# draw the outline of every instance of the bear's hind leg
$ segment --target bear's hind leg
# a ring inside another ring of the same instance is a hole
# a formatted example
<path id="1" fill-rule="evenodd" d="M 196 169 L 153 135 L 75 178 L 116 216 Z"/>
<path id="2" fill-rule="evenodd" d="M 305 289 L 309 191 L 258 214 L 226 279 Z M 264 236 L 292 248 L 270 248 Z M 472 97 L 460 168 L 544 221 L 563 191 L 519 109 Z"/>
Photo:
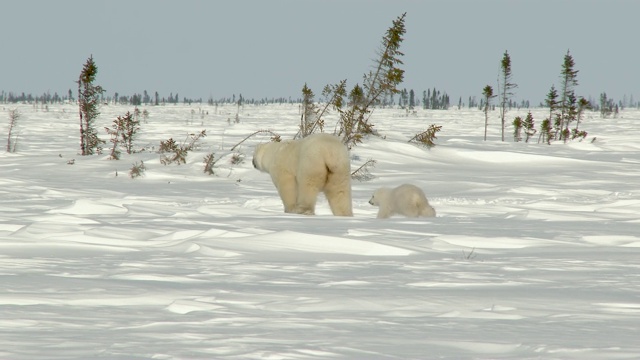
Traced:
<path id="1" fill-rule="evenodd" d="M 298 199 L 297 203 L 293 212 L 306 215 L 315 215 L 315 208 L 319 191 L 314 188 L 306 188 L 306 189 L 298 192 Z"/>
<path id="2" fill-rule="evenodd" d="M 306 178 L 299 179 L 297 191 L 297 199 L 295 213 L 307 215 L 314 215 L 317 198 L 323 184 L 324 183 L 320 182 L 312 177 L 304 177 Z"/>
<path id="3" fill-rule="evenodd" d="M 333 215 L 338 216 L 353 216 L 351 196 L 350 192 L 344 191 L 325 191 L 325 195 L 329 203 Z"/>
<path id="4" fill-rule="evenodd" d="M 406 217 L 415 218 L 416 218 L 420 216 L 420 212 L 419 205 L 414 205 L 412 204 L 409 208 L 405 209 L 404 213 L 402 214 L 405 215 Z"/>
<path id="5" fill-rule="evenodd" d="M 336 216 L 353 216 L 351 191 L 350 174 L 346 175 L 349 177 L 340 179 L 335 175 L 329 174 L 327 185 L 325 186 L 324 193 L 328 201 L 333 214 Z"/>

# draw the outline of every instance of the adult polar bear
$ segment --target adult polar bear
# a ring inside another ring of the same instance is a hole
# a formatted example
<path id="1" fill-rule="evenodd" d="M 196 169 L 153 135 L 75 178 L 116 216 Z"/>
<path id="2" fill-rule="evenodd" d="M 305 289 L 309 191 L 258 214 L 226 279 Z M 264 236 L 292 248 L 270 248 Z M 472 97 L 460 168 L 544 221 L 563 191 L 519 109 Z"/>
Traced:
<path id="1" fill-rule="evenodd" d="M 403 184 L 393 189 L 383 187 L 376 190 L 369 202 L 372 205 L 379 207 L 377 218 L 388 218 L 395 214 L 400 214 L 409 217 L 436 217 L 435 209 L 430 205 L 423 191 L 415 185 L 409 184 Z"/>
<path id="2" fill-rule="evenodd" d="M 257 146 L 253 158 L 253 164 L 256 169 L 270 174 L 272 180 L 278 191 L 284 205 L 285 213 L 314 214 L 318 193 L 322 191 L 328 200 L 332 213 L 337 216 L 353 216 L 351 192 L 351 180 L 350 161 L 347 148 L 338 137 L 332 135 L 320 133 L 311 135 L 303 139 L 264 143 Z"/>

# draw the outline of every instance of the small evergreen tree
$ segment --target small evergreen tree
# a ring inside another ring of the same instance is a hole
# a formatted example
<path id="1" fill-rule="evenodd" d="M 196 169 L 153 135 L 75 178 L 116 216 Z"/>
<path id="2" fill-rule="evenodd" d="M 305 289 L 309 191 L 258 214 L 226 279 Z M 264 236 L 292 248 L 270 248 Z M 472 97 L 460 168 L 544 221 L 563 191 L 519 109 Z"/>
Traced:
<path id="1" fill-rule="evenodd" d="M 430 107 L 430 89 L 427 91 L 423 91 L 423 109 L 429 109 Z"/>
<path id="2" fill-rule="evenodd" d="M 552 135 L 552 130 L 551 121 L 553 121 L 554 115 L 557 109 L 558 105 L 558 93 L 553 84 L 545 100 L 545 104 L 549 109 L 549 116 L 546 120 L 542 122 L 540 134 L 538 142 L 545 142 L 550 143 L 551 139 L 548 135 Z"/>
<path id="3" fill-rule="evenodd" d="M 567 109 L 564 118 L 564 126 L 561 137 L 565 143 L 569 140 L 571 132 L 569 129 L 571 123 L 577 120 L 578 112 L 577 104 L 577 100 L 574 93 L 570 92 L 568 95 L 567 104 Z"/>
<path id="4" fill-rule="evenodd" d="M 364 92 L 363 91 L 359 84 L 356 84 L 353 88 L 349 94 L 348 99 L 348 104 L 353 107 L 354 106 L 365 106 Z"/>
<path id="5" fill-rule="evenodd" d="M 513 124 L 514 130 L 514 142 L 520 142 L 522 139 L 523 120 L 520 116 L 516 116 L 518 117 L 515 117 L 512 124 Z"/>
<path id="6" fill-rule="evenodd" d="M 301 121 L 300 126 L 299 133 L 301 137 L 305 137 L 313 133 L 315 122 L 315 116 L 316 110 L 314 102 L 314 94 L 312 90 L 308 88 L 306 83 L 305 83 L 302 90 L 302 108 Z M 319 124 L 321 131 L 323 124 Z"/>
<path id="7" fill-rule="evenodd" d="M 591 104 L 588 100 L 583 97 L 581 97 L 578 102 L 577 120 L 576 123 L 575 132 L 579 131 L 579 126 L 582 119 L 583 114 L 585 110 L 590 110 L 593 108 Z"/>
<path id="8" fill-rule="evenodd" d="M 95 121 L 99 114 L 100 97 L 105 91 L 100 85 L 93 85 L 98 69 L 91 55 L 83 67 L 78 80 L 78 97 L 80 121 L 81 155 L 90 155 L 101 152 L 101 146 L 105 142 L 99 138 L 95 125 Z"/>
<path id="9" fill-rule="evenodd" d="M 110 155 L 110 160 L 119 160 L 120 158 L 121 152 L 119 147 L 120 137 L 121 128 L 117 125 L 117 120 L 114 120 L 114 123 L 111 128 L 105 127 L 106 132 L 111 136 L 110 142 L 112 143 L 112 147 Z"/>
<path id="10" fill-rule="evenodd" d="M 110 158 L 115 160 L 119 160 L 120 156 L 119 146 L 121 142 L 124 146 L 125 150 L 128 154 L 133 154 L 133 141 L 137 135 L 137 133 L 140 128 L 140 120 L 128 111 L 124 116 L 119 116 L 114 120 L 111 128 L 104 128 L 110 136 L 111 134 L 111 142 L 113 146 L 111 151 Z"/>
<path id="11" fill-rule="evenodd" d="M 523 126 L 525 133 L 526 137 L 524 141 L 528 143 L 530 139 L 537 131 L 535 128 L 535 125 L 533 116 L 531 112 L 528 112 L 527 116 L 526 117 L 523 122 Z"/>
<path id="12" fill-rule="evenodd" d="M 404 89 L 399 92 L 400 96 L 399 103 L 399 107 L 403 109 L 406 108 L 408 101 L 408 93 L 406 89 Z"/>
<path id="13" fill-rule="evenodd" d="M 547 119 L 543 120 L 541 126 L 541 130 L 539 140 L 539 142 L 545 142 L 548 144 L 550 144 L 553 137 L 553 133 L 551 124 L 551 120 L 547 118 Z"/>
<path id="14" fill-rule="evenodd" d="M 610 116 L 613 112 L 612 100 L 607 98 L 607 94 L 604 92 L 600 94 L 600 113 L 602 118 L 606 118 Z"/>
<path id="15" fill-rule="evenodd" d="M 128 154 L 133 154 L 133 142 L 135 139 L 140 128 L 140 122 L 138 117 L 136 117 L 129 112 L 127 112 L 124 117 L 118 116 L 117 120 L 122 124 L 122 131 L 121 136 L 125 149 Z"/>
<path id="16" fill-rule="evenodd" d="M 346 92 L 346 80 L 342 80 L 338 85 L 326 85 L 323 90 L 322 96 L 329 98 L 325 102 L 324 106 L 319 107 L 313 103 L 314 93 L 309 89 L 305 83 L 302 90 L 303 96 L 303 107 L 301 117 L 301 124 L 298 132 L 293 138 L 305 137 L 317 131 L 323 132 L 324 128 L 324 115 L 329 112 L 330 106 L 339 111 L 342 109 Z"/>
<path id="17" fill-rule="evenodd" d="M 492 87 L 488 85 L 487 85 L 483 88 L 484 104 L 485 123 L 484 132 L 484 141 L 488 140 L 487 139 L 488 117 L 488 112 L 490 108 L 490 103 L 491 99 L 495 97 Z"/>
<path id="18" fill-rule="evenodd" d="M 560 110 L 560 122 L 558 127 L 560 131 L 559 134 L 555 134 L 557 139 L 558 135 L 566 140 L 569 131 L 568 130 L 569 122 L 575 119 L 576 111 L 576 100 L 574 91 L 574 87 L 578 84 L 577 79 L 578 70 L 574 70 L 575 63 L 568 50 L 567 53 L 564 57 L 561 74 L 562 84 L 560 104 L 559 102 Z"/>
<path id="19" fill-rule="evenodd" d="M 416 104 L 415 95 L 415 93 L 413 89 L 412 88 L 409 92 L 409 109 L 413 110 Z"/>
<path id="20" fill-rule="evenodd" d="M 500 93 L 501 95 L 501 135 L 502 141 L 505 141 L 505 118 L 507 110 L 507 106 L 510 102 L 510 98 L 513 94 L 512 90 L 518 86 L 512 82 L 511 58 L 506 50 L 501 61 L 501 76 L 502 88 Z"/>

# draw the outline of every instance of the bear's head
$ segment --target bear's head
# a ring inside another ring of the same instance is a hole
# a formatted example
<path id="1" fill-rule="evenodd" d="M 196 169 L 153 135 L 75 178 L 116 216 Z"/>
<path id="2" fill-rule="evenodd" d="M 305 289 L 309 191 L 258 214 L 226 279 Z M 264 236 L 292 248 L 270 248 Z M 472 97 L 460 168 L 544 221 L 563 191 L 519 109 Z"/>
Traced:
<path id="1" fill-rule="evenodd" d="M 252 161 L 253 167 L 259 170 L 259 165 L 258 167 L 259 161 L 264 150 L 262 149 L 263 145 L 264 144 L 260 144 L 256 146 L 256 147 Z"/>
<path id="2" fill-rule="evenodd" d="M 255 149 L 252 161 L 253 167 L 263 172 L 269 171 L 266 167 L 265 160 L 265 154 L 268 150 L 267 148 L 271 146 L 274 143 L 270 142 L 268 143 L 258 144 Z"/>

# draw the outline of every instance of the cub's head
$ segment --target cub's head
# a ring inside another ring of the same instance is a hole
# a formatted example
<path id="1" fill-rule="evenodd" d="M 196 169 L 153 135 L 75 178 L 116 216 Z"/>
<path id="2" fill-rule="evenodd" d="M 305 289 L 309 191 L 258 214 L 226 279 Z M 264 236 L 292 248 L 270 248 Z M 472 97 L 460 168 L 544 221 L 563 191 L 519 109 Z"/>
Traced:
<path id="1" fill-rule="evenodd" d="M 387 188 L 378 188 L 373 194 L 370 200 L 369 201 L 370 204 L 376 206 L 380 206 L 383 197 L 388 193 L 389 189 Z"/>

